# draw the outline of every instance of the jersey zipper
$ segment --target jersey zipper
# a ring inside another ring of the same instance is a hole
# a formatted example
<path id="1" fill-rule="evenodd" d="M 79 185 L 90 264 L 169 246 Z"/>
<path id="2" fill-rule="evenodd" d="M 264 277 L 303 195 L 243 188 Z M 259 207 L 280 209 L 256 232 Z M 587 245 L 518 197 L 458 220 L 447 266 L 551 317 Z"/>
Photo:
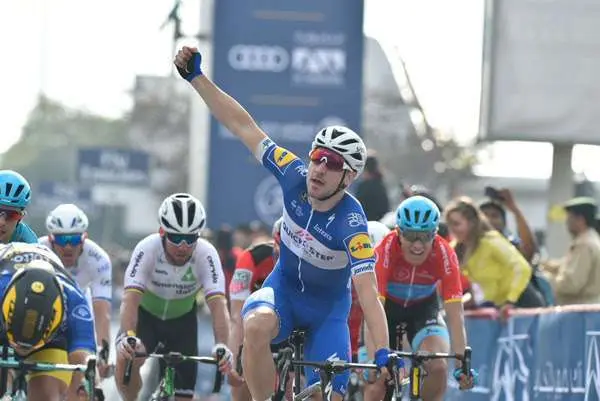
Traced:
<path id="1" fill-rule="evenodd" d="M 408 294 L 407 298 L 404 303 L 404 307 L 406 308 L 411 297 L 412 293 L 412 286 L 413 286 L 416 269 L 416 266 L 413 265 L 412 268 L 411 278 L 409 287 Z"/>
<path id="2" fill-rule="evenodd" d="M 300 256 L 299 261 L 297 268 L 298 270 L 298 278 L 300 282 L 301 288 L 301 292 L 304 292 L 305 288 L 302 278 L 301 268 L 302 262 L 303 259 Z M 308 220 L 304 229 L 308 235 L 308 228 L 310 225 L 313 215 L 314 210 L 312 208 L 308 219 Z M 302 243 L 303 249 L 303 254 L 305 251 L 305 242 Z M 306 239 L 303 240 L 306 241 Z"/>

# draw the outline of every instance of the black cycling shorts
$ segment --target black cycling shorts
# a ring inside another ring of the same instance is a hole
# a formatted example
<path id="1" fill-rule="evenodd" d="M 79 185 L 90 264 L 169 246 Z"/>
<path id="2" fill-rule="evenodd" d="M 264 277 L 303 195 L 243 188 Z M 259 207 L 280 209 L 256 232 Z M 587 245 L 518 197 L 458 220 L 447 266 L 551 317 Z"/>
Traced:
<path id="1" fill-rule="evenodd" d="M 155 351 L 160 341 L 164 347 L 158 353 L 179 352 L 184 355 L 193 356 L 198 354 L 198 333 L 196 305 L 191 311 L 175 319 L 161 320 L 141 307 L 138 310 L 137 335 L 145 346 L 147 352 L 151 353 Z M 193 398 L 196 383 L 197 371 L 197 364 L 193 362 L 183 362 L 175 367 L 175 393 L 176 397 Z M 164 373 L 165 365 L 161 359 L 160 364 L 161 380 Z"/>
<path id="2" fill-rule="evenodd" d="M 390 345 L 392 349 L 401 350 L 402 348 L 401 327 L 404 327 L 408 340 L 412 344 L 416 337 L 422 330 L 432 326 L 437 326 L 441 330 L 447 332 L 446 325 L 442 316 L 439 300 L 436 294 L 418 303 L 410 305 L 407 308 L 386 298 L 385 311 L 387 317 Z M 434 332 L 429 334 L 438 334 Z"/>

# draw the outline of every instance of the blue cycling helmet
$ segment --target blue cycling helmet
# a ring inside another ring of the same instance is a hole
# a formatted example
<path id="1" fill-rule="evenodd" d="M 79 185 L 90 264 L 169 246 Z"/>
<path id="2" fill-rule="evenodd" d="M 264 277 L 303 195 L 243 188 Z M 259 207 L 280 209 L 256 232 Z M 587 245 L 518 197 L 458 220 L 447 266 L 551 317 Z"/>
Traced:
<path id="1" fill-rule="evenodd" d="M 6 206 L 24 209 L 29 205 L 31 198 L 31 188 L 29 183 L 23 176 L 16 172 L 11 170 L 0 170 L 0 206 Z"/>
<path id="2" fill-rule="evenodd" d="M 429 199 L 423 196 L 412 196 L 404 200 L 398 207 L 396 213 L 397 224 L 401 231 L 412 231 L 433 232 L 437 230 L 440 220 L 440 212 L 436 204 Z"/>

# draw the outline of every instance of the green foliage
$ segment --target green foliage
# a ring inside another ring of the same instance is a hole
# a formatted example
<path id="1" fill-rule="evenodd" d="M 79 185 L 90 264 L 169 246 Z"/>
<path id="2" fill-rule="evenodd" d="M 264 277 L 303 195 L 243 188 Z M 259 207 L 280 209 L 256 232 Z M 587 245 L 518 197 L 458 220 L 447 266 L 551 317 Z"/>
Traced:
<path id="1" fill-rule="evenodd" d="M 81 146 L 105 146 L 128 147 L 127 130 L 127 121 L 123 119 L 111 119 L 95 115 L 88 112 L 68 108 L 55 101 L 41 95 L 36 106 L 30 114 L 19 141 L 4 154 L 1 161 L 2 168 L 10 168 L 18 171 L 29 179 L 33 183 L 45 180 L 67 181 L 72 179 L 75 172 L 77 148 Z"/>

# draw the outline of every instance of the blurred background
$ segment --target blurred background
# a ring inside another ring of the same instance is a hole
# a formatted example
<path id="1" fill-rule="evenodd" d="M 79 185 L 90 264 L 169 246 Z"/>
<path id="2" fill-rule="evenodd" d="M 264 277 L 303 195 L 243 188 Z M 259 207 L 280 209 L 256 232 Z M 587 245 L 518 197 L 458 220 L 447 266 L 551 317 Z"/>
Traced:
<path id="1" fill-rule="evenodd" d="M 595 198 L 600 176 L 597 121 L 600 115 L 599 3 L 582 0 L 523 1 L 363 0 L 218 0 L 106 0 L 102 2 L 66 0 L 20 0 L 1 3 L 0 45 L 4 55 L 0 70 L 0 167 L 21 172 L 33 186 L 33 198 L 26 220 L 40 236 L 45 233 L 44 218 L 59 203 L 74 202 L 90 216 L 90 236 L 111 253 L 115 269 L 115 292 L 135 242 L 157 229 L 157 208 L 164 197 L 174 192 L 189 192 L 201 198 L 208 212 L 208 238 L 215 239 L 217 232 L 231 233 L 230 247 L 247 247 L 254 233 L 271 225 L 281 214 L 281 191 L 277 183 L 225 129 L 211 119 L 187 83 L 179 78 L 172 66 L 173 53 L 182 45 L 198 46 L 203 54 L 206 74 L 241 102 L 275 140 L 304 158 L 316 131 L 325 125 L 344 124 L 362 134 L 369 149 L 373 168 L 351 190 L 355 193 L 371 179 L 384 189 L 379 199 L 361 198 L 369 219 L 383 220 L 407 194 L 424 189 L 443 203 L 464 194 L 479 202 L 486 200 L 485 186 L 509 190 L 536 237 L 540 251 L 548 257 L 562 257 L 570 247 L 562 203 L 578 195 Z M 512 218 L 507 219 L 508 229 L 518 230 Z"/>

